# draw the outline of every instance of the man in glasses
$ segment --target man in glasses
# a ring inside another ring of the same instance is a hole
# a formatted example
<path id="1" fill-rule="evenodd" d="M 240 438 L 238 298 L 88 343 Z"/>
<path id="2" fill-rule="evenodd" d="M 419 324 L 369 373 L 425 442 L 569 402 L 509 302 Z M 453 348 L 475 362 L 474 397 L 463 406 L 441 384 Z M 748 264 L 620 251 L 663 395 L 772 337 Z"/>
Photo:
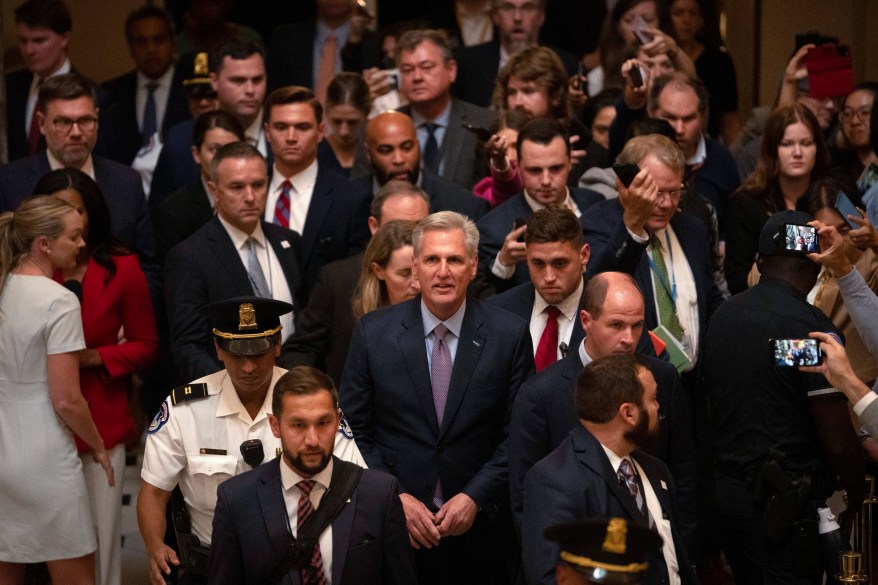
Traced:
<path id="1" fill-rule="evenodd" d="M 36 114 L 40 132 L 45 140 L 46 147 L 29 156 L 13 162 L 0 168 L 0 212 L 15 210 L 24 199 L 32 194 L 33 189 L 41 177 L 53 169 L 72 168 L 82 171 L 96 181 L 104 195 L 110 212 L 112 234 L 123 244 L 137 254 L 152 289 L 156 289 L 153 234 L 140 175 L 129 167 L 93 154 L 98 134 L 98 112 L 94 87 L 80 75 L 71 73 L 51 77 L 45 80 L 39 90 Z"/>

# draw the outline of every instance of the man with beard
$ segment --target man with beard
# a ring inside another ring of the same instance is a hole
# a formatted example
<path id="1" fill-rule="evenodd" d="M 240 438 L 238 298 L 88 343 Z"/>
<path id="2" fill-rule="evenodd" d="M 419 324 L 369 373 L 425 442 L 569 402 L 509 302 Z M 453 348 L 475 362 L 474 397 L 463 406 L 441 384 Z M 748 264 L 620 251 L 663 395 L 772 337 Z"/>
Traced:
<path id="1" fill-rule="evenodd" d="M 529 584 L 556 583 L 555 568 L 559 553 L 559 544 L 543 539 L 544 530 L 551 525 L 588 518 L 621 517 L 633 524 L 654 529 L 663 539 L 661 554 L 651 552 L 645 583 L 670 583 L 674 585 L 698 583 L 676 530 L 673 480 L 665 464 L 638 449 L 650 445 L 659 435 L 659 409 L 655 379 L 641 359 L 634 355 L 609 355 L 591 362 L 577 378 L 575 406 L 580 423 L 554 451 L 534 466 L 527 476 L 522 530 L 525 574 Z"/>
<path id="2" fill-rule="evenodd" d="M 466 215 L 475 222 L 488 211 L 487 202 L 429 170 L 421 168 L 421 153 L 416 129 L 412 118 L 399 112 L 388 111 L 371 118 L 366 127 L 366 152 L 370 165 L 371 173 L 352 179 L 352 191 L 366 195 L 370 201 L 384 184 L 391 180 L 405 180 L 429 193 L 431 212 L 453 211 Z"/>
<path id="3" fill-rule="evenodd" d="M 313 584 L 411 584 L 415 579 L 397 478 L 383 472 L 367 470 L 332 456 L 338 422 L 338 394 L 331 379 L 312 367 L 300 366 L 283 375 L 275 386 L 269 418 L 272 432 L 280 441 L 283 456 L 220 485 L 217 496 L 210 565 L 210 583 L 264 583 L 286 581 Z M 294 563 L 287 549 L 301 553 L 299 563 Z"/>

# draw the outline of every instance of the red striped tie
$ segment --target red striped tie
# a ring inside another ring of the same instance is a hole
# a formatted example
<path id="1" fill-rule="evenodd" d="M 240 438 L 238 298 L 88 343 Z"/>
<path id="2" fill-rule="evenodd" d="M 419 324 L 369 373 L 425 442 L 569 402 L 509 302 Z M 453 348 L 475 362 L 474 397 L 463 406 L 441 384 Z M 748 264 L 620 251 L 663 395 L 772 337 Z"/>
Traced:
<path id="1" fill-rule="evenodd" d="M 301 492 L 298 504 L 297 521 L 297 534 L 301 533 L 302 528 L 306 521 L 313 514 L 314 509 L 309 496 L 316 483 L 314 480 L 304 480 L 295 484 Z M 319 542 L 315 544 L 311 558 L 311 562 L 310 566 L 302 570 L 301 580 L 303 585 L 327 585 L 323 571 L 322 557 Z"/>
<path id="2" fill-rule="evenodd" d="M 274 215 L 274 223 L 283 227 L 289 228 L 290 220 L 290 206 L 291 204 L 290 193 L 292 186 L 289 180 L 285 180 L 281 186 L 281 192 L 278 198 Z"/>

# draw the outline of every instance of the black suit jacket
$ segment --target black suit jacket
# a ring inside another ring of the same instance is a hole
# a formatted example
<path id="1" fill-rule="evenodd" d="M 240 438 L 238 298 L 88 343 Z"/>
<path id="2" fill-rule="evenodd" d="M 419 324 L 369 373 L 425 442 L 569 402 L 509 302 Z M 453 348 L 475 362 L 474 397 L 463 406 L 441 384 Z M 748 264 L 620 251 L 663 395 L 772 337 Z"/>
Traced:
<path id="1" fill-rule="evenodd" d="M 441 158 L 444 165 L 442 177 L 468 191 L 472 190 L 476 183 L 486 176 L 487 164 L 483 146 L 474 133 L 464 128 L 464 123 L 489 129 L 496 123 L 496 113 L 488 109 L 452 97 L 448 123 L 440 150 Z M 411 105 L 400 108 L 401 112 L 411 116 Z"/>
<path id="2" fill-rule="evenodd" d="M 33 73 L 28 68 L 8 74 L 5 79 L 6 99 L 6 123 L 8 160 L 13 161 L 28 156 L 28 133 L 25 127 L 25 122 L 27 110 L 27 102 L 33 77 Z M 40 149 L 45 148 L 45 141 L 41 136 L 40 141 Z"/>
<path id="3" fill-rule="evenodd" d="M 199 309 L 206 304 L 239 296 L 254 295 L 247 272 L 231 239 L 218 218 L 214 217 L 194 234 L 172 249 L 166 259 L 164 270 L 164 291 L 171 337 L 171 350 L 179 370 L 180 380 L 193 380 L 222 369 L 215 351 L 208 321 Z M 294 297 L 294 307 L 302 306 L 297 294 L 301 285 L 300 264 L 300 239 L 297 233 L 263 221 L 262 228 L 283 269 L 284 276 Z"/>
<path id="4" fill-rule="evenodd" d="M 578 346 L 571 346 L 571 350 L 564 359 L 529 378 L 521 387 L 514 406 L 510 431 L 510 487 L 513 512 L 516 528 L 520 530 L 524 503 L 525 476 L 536 463 L 560 445 L 570 431 L 579 426 L 574 403 L 576 380 L 583 368 Z M 661 418 L 661 433 L 657 442 L 645 451 L 663 461 L 671 470 L 679 488 L 676 501 L 679 512 L 678 529 L 683 536 L 689 551 L 693 551 L 696 523 L 696 457 L 693 429 L 693 415 L 691 397 L 676 370 L 669 362 L 641 354 L 657 383 L 657 396 Z"/>
<path id="5" fill-rule="evenodd" d="M 156 246 L 159 259 L 162 263 L 172 248 L 190 236 L 214 216 L 214 212 L 204 188 L 202 181 L 198 178 L 167 197 L 156 210 L 154 224 L 155 228 Z"/>
<path id="6" fill-rule="evenodd" d="M 507 280 L 496 277 L 491 270 L 494 261 L 502 247 L 505 238 L 512 229 L 516 218 L 528 220 L 533 213 L 522 192 L 511 197 L 493 209 L 478 222 L 478 228 L 480 233 L 479 256 L 481 267 L 499 293 L 518 285 L 530 282 L 529 273 L 525 262 L 521 262 L 516 265 L 513 277 Z M 592 205 L 606 200 L 601 194 L 593 190 L 580 188 L 570 188 L 570 194 L 582 215 L 579 222 L 585 227 L 587 218 L 593 213 L 589 209 Z"/>
<path id="7" fill-rule="evenodd" d="M 147 209 L 146 200 L 140 175 L 135 171 L 114 161 L 97 156 L 92 156 L 95 179 L 105 198 L 110 211 L 112 233 L 120 242 L 137 254 L 150 285 L 151 291 L 155 292 L 159 289 L 153 232 Z M 51 170 L 46 150 L 34 154 L 0 167 L 0 211 L 14 211 L 23 200 L 31 195 L 38 181 Z"/>
<path id="8" fill-rule="evenodd" d="M 217 489 L 217 504 L 213 522 L 209 583 L 218 585 L 267 583 L 272 571 L 281 564 L 292 541 L 280 473 L 281 458 L 276 459 L 224 482 Z M 363 472 L 356 489 L 340 513 L 332 522 L 332 583 L 341 585 L 382 584 L 408 585 L 415 582 L 411 551 L 396 479 L 390 475 L 368 469 Z M 279 582 L 288 585 L 300 585 L 300 571 L 292 570 Z M 337 479 L 335 471 L 329 488 Z"/>
<path id="9" fill-rule="evenodd" d="M 525 575 L 530 585 L 555 583 L 555 567 L 559 554 L 558 544 L 544 538 L 543 531 L 551 525 L 587 518 L 623 518 L 630 522 L 648 526 L 648 520 L 638 509 L 626 486 L 620 484 L 600 443 L 583 426 L 577 425 L 554 451 L 534 466 L 527 475 L 525 486 L 524 516 L 522 527 Z M 674 493 L 674 482 L 668 469 L 662 462 L 642 451 L 636 451 L 630 455 L 642 468 L 654 491 L 661 506 L 664 518 L 656 518 L 656 522 L 667 520 L 671 525 L 681 581 L 685 585 L 693 585 L 699 583 L 677 532 Z M 660 550 L 647 555 L 649 566 L 644 585 L 667 583 L 667 566 Z"/>
<path id="10" fill-rule="evenodd" d="M 142 145 L 141 133 L 137 121 L 136 103 L 137 87 L 137 72 L 136 69 L 103 84 L 105 102 L 101 104 L 101 131 L 99 136 L 100 154 L 126 165 L 131 164 Z M 162 135 L 166 135 L 170 128 L 180 122 L 191 118 L 186 97 L 182 90 L 182 73 L 178 67 L 172 80 L 163 118 L 160 128 Z"/>
<path id="11" fill-rule="evenodd" d="M 463 491 L 483 510 L 504 500 L 507 487 L 507 427 L 514 398 L 520 385 L 533 369 L 533 353 L 526 323 L 508 312 L 471 298 L 467 302 L 442 424 L 438 424 L 432 392 L 421 313 L 421 301 L 419 297 L 372 312 L 362 317 L 355 327 L 340 387 L 341 405 L 348 418 L 359 447 L 370 468 L 390 471 L 400 479 L 401 490 L 417 498 L 432 510 L 434 489 L 440 477 L 445 500 Z"/>
<path id="12" fill-rule="evenodd" d="M 421 183 L 420 187 L 430 196 L 430 212 L 447 211 L 454 211 L 466 215 L 475 222 L 489 211 L 489 205 L 485 200 L 475 196 L 471 191 L 467 191 L 426 169 L 420 169 Z M 364 193 L 370 203 L 374 195 L 373 189 L 374 179 L 372 174 L 367 174 L 350 179 L 354 193 Z"/>

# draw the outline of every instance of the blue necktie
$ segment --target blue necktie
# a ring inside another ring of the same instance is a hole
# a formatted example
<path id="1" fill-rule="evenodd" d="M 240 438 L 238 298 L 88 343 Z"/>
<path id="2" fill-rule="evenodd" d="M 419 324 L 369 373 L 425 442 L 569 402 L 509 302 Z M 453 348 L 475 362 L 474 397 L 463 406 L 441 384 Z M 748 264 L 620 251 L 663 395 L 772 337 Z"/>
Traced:
<path id="1" fill-rule="evenodd" d="M 438 175 L 441 157 L 440 156 L 438 143 L 435 134 L 438 124 L 428 122 L 423 124 L 423 127 L 427 129 L 428 135 L 423 154 L 423 166 Z"/>
<path id="2" fill-rule="evenodd" d="M 143 121 L 141 134 L 142 140 L 142 144 L 147 145 L 151 138 L 157 131 L 157 111 L 155 99 L 155 92 L 159 85 L 158 83 L 153 81 L 146 84 L 148 92 L 146 103 L 144 109 Z"/>

